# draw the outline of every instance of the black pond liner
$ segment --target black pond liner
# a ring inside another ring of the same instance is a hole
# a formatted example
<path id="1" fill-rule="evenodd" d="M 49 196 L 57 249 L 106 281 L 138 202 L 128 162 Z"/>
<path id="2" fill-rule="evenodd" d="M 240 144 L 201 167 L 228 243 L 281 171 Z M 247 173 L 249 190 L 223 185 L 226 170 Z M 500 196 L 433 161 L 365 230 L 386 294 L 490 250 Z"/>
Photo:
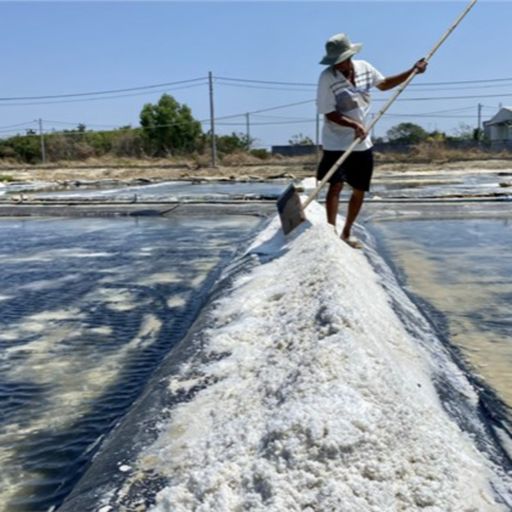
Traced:
<path id="1" fill-rule="evenodd" d="M 58 510 L 60 512 L 92 512 L 110 506 L 112 511 L 144 509 L 155 504 L 155 497 L 168 483 L 167 479 L 150 471 L 130 482 L 130 471 L 124 472 L 119 469 L 121 465 L 130 465 L 142 451 L 156 440 L 160 432 L 158 426 L 171 417 L 173 408 L 179 404 L 190 400 L 202 389 L 211 383 L 205 382 L 185 392 L 172 393 L 169 389 L 169 379 L 178 372 L 183 363 L 195 360 L 204 363 L 213 360 L 211 356 L 207 356 L 203 350 L 203 334 L 210 324 L 210 316 L 215 306 L 215 301 L 230 289 L 235 279 L 248 272 L 261 261 L 256 254 L 239 255 L 223 271 L 221 277 L 205 298 L 205 304 L 200 314 L 184 338 L 166 357 L 145 387 L 144 391 L 128 412 L 106 439 L 90 467 Z"/>
<path id="2" fill-rule="evenodd" d="M 103 392 L 101 398 L 96 400 L 89 412 L 61 430 L 44 430 L 32 433 L 16 451 L 17 462 L 28 471 L 36 470 L 40 477 L 36 480 L 24 483 L 23 488 L 5 506 L 9 512 L 56 510 L 90 466 L 108 434 L 118 425 L 139 397 L 148 393 L 146 384 L 161 363 L 174 358 L 181 350 L 172 350 L 183 338 L 211 296 L 211 290 L 230 261 L 243 251 L 251 236 L 257 232 L 261 219 L 250 231 L 242 232 L 236 241 L 237 245 L 229 249 L 222 249 L 219 254 L 219 261 L 212 270 L 179 315 L 175 314 L 169 322 L 165 322 L 155 342 L 139 350 L 136 357 L 128 361 L 115 382 Z M 29 394 L 29 398 L 35 400 L 44 393 L 44 389 L 35 389 L 25 382 L 3 382 L 0 378 L 0 390 L 9 394 L 10 387 L 15 386 L 18 393 Z M 158 294 L 154 307 L 164 315 L 165 297 Z M 124 436 L 120 445 L 130 452 L 132 448 L 132 438 Z M 28 400 L 22 404 L 10 400 L 11 414 L 17 408 L 29 406 Z M 124 318 L 127 324 L 126 312 L 109 312 Z M 112 471 L 105 473 L 105 478 L 112 482 Z M 69 510 L 80 511 L 87 509 L 78 507 Z M 139 419 L 132 427 L 138 427 Z M 199 219 L 204 212 L 199 211 Z"/>

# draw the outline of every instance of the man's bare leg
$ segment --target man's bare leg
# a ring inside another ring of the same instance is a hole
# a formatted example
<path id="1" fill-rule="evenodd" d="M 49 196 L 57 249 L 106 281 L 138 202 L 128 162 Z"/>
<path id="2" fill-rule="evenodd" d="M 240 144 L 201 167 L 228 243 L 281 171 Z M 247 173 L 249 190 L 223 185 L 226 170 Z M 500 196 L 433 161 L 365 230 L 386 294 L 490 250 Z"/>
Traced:
<path id="1" fill-rule="evenodd" d="M 361 190 L 353 189 L 351 197 L 348 206 L 346 221 L 342 233 L 341 238 L 346 241 L 349 241 L 352 226 L 357 217 L 359 213 L 364 200 L 365 192 Z"/>
<path id="2" fill-rule="evenodd" d="M 326 203 L 327 221 L 335 227 L 339 204 L 339 197 L 343 187 L 343 182 L 337 183 L 330 183 L 328 191 L 326 197 Z"/>

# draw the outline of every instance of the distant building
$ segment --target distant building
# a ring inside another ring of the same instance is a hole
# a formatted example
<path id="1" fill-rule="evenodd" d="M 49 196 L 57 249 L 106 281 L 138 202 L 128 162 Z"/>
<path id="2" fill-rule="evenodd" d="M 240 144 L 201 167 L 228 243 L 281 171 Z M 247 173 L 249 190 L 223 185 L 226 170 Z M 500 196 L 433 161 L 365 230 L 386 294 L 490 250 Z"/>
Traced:
<path id="1" fill-rule="evenodd" d="M 498 148 L 496 149 L 507 148 L 512 149 L 512 107 L 502 107 L 494 117 L 489 120 L 484 122 L 484 133 L 486 137 L 490 142 L 492 148 Z"/>
<path id="2" fill-rule="evenodd" d="M 320 146 L 312 145 L 273 145 L 271 151 L 273 155 L 278 154 L 284 156 L 290 157 L 295 156 L 300 156 L 313 155 L 317 153 L 321 148 Z"/>

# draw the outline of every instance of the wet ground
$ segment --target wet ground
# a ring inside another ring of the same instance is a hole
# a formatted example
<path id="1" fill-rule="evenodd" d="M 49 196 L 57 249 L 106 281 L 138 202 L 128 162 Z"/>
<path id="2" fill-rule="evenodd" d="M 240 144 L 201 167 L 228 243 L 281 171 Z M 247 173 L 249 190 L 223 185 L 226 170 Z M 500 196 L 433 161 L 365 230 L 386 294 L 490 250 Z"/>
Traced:
<path id="1" fill-rule="evenodd" d="M 271 199 L 277 197 L 289 182 L 290 178 L 285 178 L 263 181 L 255 177 L 248 177 L 242 182 L 227 179 L 220 182 L 205 178 L 201 179 L 172 181 L 152 183 L 145 179 L 133 180 L 131 184 L 109 180 L 98 180 L 67 181 L 65 186 L 50 182 L 17 182 L 0 184 L 0 201 L 15 201 L 100 200 L 111 201 L 184 201 L 189 200 L 216 201 L 226 199 Z M 382 171 L 376 170 L 369 199 L 438 198 L 512 198 L 512 171 L 505 169 L 466 169 L 462 167 L 458 169 L 419 170 L 403 171 Z M 311 169 L 309 173 L 313 178 L 315 170 Z"/>
<path id="2" fill-rule="evenodd" d="M 378 221 L 375 217 L 366 227 L 376 237 L 378 249 L 393 266 L 407 292 L 429 306 L 427 313 L 434 325 L 458 351 L 460 355 L 476 375 L 496 391 L 512 412 L 512 319 L 510 306 L 512 302 L 512 255 L 509 249 L 512 245 L 512 211 L 496 211 L 493 217 L 485 218 L 466 216 L 462 218 L 455 214 L 450 218 L 446 211 L 443 218 L 416 216 Z"/>
<path id="3" fill-rule="evenodd" d="M 160 361 L 185 334 L 200 310 L 213 283 L 260 222 L 261 218 L 249 215 L 220 215 L 214 217 L 201 215 L 166 218 L 72 218 L 0 219 L 0 280 L 2 284 L 0 295 L 0 468 L 0 510 L 7 512 L 45 510 L 61 501 L 84 471 L 105 435 L 127 411 Z"/>

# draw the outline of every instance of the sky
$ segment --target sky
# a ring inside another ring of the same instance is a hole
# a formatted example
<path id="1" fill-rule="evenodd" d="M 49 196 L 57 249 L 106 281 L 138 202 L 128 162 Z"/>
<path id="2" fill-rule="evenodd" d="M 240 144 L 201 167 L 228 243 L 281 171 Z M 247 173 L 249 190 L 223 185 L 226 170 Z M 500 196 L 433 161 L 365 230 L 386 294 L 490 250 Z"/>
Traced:
<path id="1" fill-rule="evenodd" d="M 0 138 L 23 132 L 28 128 L 38 129 L 39 118 L 44 131 L 71 129 L 82 123 L 94 130 L 139 125 L 139 114 L 145 103 L 156 103 L 164 91 L 191 108 L 193 116 L 209 130 L 210 106 L 208 75 L 212 72 L 213 100 L 217 134 L 249 133 L 256 148 L 286 143 L 299 133 L 316 140 L 316 87 L 326 40 L 335 33 L 346 32 L 352 41 L 364 43 L 358 58 L 369 61 L 386 76 L 402 72 L 430 50 L 468 4 L 460 1 L 330 1 L 249 1 L 202 2 L 192 0 L 179 2 L 94 1 L 40 2 L 0 1 L 0 46 L 2 50 L 2 79 L 0 83 Z M 477 126 L 479 103 L 483 121 L 492 117 L 501 106 L 512 105 L 512 62 L 510 58 L 510 26 L 512 2 L 480 0 L 433 57 L 426 75 L 417 76 L 375 128 L 374 135 L 383 137 L 391 127 L 402 122 L 415 122 L 429 131 L 439 130 L 454 134 Z M 393 94 L 374 90 L 373 113 Z M 38 97 L 107 92 L 113 93 L 51 98 Z"/>

